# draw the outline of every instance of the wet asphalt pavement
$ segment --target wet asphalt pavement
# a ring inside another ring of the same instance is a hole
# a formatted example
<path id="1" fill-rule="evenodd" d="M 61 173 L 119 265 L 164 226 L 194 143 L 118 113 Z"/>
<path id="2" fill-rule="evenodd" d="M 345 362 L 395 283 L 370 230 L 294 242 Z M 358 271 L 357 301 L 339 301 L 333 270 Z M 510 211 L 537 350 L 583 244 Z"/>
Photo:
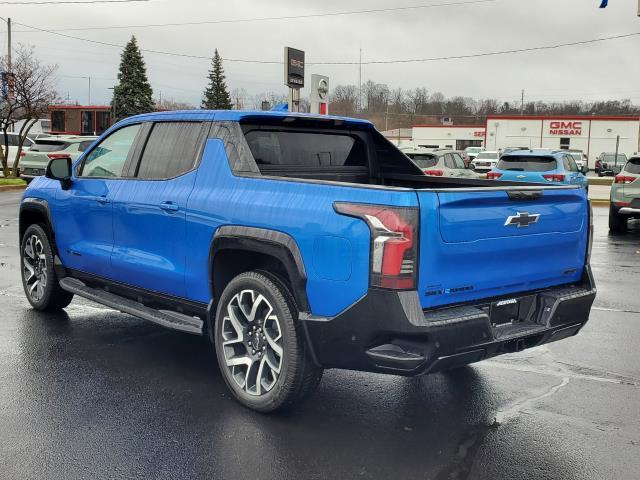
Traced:
<path id="1" fill-rule="evenodd" d="M 21 192 L 2 192 L 0 196 L 0 479 L 142 478 L 146 479 L 211 478 L 240 479 L 415 479 L 638 479 L 640 470 L 640 221 L 626 235 L 610 237 L 607 230 L 607 208 L 595 208 L 595 237 L 592 262 L 599 292 L 590 321 L 578 336 L 557 343 L 498 358 L 454 372 L 411 379 L 343 371 L 327 371 L 316 395 L 293 413 L 265 416 L 239 406 L 226 390 L 211 349 L 203 338 L 174 332 L 82 300 L 75 300 L 64 314 L 38 314 L 29 308 L 19 281 L 17 207 Z"/>

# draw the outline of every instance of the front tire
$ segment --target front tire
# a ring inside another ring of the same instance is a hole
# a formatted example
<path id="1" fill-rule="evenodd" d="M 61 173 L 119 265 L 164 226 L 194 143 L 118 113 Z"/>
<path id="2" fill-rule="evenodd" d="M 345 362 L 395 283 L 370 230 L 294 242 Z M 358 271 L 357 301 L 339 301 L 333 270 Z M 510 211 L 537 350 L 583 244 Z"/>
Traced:
<path id="1" fill-rule="evenodd" d="M 74 295 L 62 289 L 59 285 L 57 276 L 54 269 L 54 260 L 53 251 L 47 234 L 40 225 L 31 225 L 26 229 L 21 242 L 21 262 L 22 282 L 26 297 L 34 309 L 42 311 L 50 311 L 64 309 L 71 301 Z"/>
<path id="2" fill-rule="evenodd" d="M 253 271 L 240 274 L 228 284 L 219 300 L 216 315 L 214 343 L 219 366 L 226 383 L 238 401 L 251 409 L 262 412 L 271 412 L 291 407 L 308 397 L 316 388 L 322 376 L 322 369 L 314 364 L 297 320 L 298 312 L 294 299 L 285 285 L 276 277 L 266 272 Z"/>
<path id="3" fill-rule="evenodd" d="M 628 217 L 623 215 L 619 214 L 614 206 L 610 204 L 609 219 L 609 231 L 616 233 L 621 233 L 627 231 L 628 221 Z"/>

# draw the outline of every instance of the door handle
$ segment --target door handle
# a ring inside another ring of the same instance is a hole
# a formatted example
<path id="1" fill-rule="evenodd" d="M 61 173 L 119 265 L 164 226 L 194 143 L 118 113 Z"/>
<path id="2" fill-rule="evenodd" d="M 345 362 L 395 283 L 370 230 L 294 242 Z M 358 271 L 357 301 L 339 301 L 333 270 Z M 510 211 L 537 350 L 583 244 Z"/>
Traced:
<path id="1" fill-rule="evenodd" d="M 163 202 L 159 205 L 162 210 L 169 212 L 175 212 L 179 210 L 179 206 L 175 202 L 165 201 L 167 202 Z"/>
<path id="2" fill-rule="evenodd" d="M 105 196 L 99 196 L 95 198 L 98 203 L 103 204 L 107 204 L 111 202 L 112 201 Z"/>

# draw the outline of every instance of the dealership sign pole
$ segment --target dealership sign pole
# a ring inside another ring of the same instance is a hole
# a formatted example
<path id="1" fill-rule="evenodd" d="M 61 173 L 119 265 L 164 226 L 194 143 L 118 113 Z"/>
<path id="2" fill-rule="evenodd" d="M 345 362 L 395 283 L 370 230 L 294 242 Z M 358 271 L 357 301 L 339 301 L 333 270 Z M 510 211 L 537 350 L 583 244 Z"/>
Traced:
<path id="1" fill-rule="evenodd" d="M 300 112 L 300 89 L 304 87 L 304 77 L 305 55 L 304 51 L 288 47 L 284 47 L 284 63 L 285 83 L 289 88 L 289 95 L 288 108 L 290 112 Z"/>

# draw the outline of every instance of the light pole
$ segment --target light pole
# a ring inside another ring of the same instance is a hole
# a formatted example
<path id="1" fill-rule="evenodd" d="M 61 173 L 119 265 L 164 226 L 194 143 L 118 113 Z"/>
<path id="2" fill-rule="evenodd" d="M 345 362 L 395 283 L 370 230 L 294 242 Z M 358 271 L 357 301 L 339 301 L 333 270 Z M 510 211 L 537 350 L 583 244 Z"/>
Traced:
<path id="1" fill-rule="evenodd" d="M 113 94 L 112 101 L 113 104 L 112 109 L 112 123 L 115 123 L 116 118 L 117 120 L 116 111 L 116 101 L 115 91 L 116 87 L 108 87 L 109 90 L 113 90 Z"/>
<path id="2" fill-rule="evenodd" d="M 498 132 L 499 122 L 495 122 L 494 124 L 495 128 L 494 145 L 494 148 L 497 152 L 497 142 Z"/>

